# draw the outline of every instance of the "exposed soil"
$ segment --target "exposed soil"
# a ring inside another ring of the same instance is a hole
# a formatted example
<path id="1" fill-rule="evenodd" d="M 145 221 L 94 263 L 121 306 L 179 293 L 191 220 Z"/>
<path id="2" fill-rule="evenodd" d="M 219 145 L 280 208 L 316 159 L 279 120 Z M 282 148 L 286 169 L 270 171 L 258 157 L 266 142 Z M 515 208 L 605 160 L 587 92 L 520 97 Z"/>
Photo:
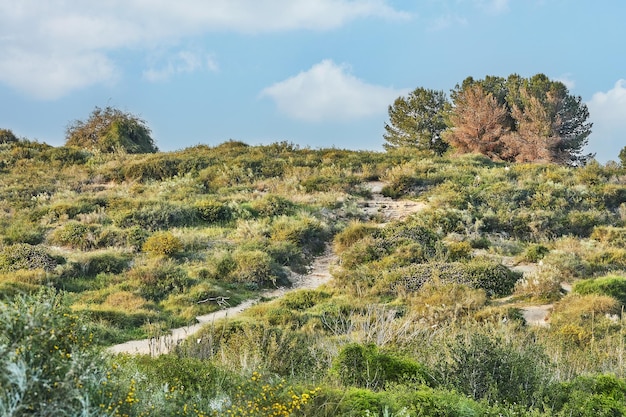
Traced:
<path id="1" fill-rule="evenodd" d="M 303 275 L 292 274 L 290 278 L 291 287 L 284 287 L 263 291 L 258 298 L 248 300 L 236 306 L 230 307 L 225 304 L 223 309 L 206 315 L 198 316 L 196 324 L 179 328 L 172 329 L 165 335 L 148 339 L 130 341 L 110 347 L 109 351 L 113 353 L 148 354 L 153 356 L 166 353 L 183 340 L 199 331 L 203 325 L 228 317 L 234 317 L 257 303 L 263 298 L 274 298 L 281 297 L 290 292 L 302 289 L 315 289 L 328 282 L 332 279 L 330 271 L 332 264 L 337 261 L 337 256 L 328 248 L 325 253 L 314 260 L 308 273 Z M 402 219 L 425 208 L 425 203 L 405 200 L 395 200 L 385 197 L 381 193 L 384 183 L 380 182 L 370 182 L 365 185 L 371 192 L 371 198 L 363 201 L 360 205 L 365 214 L 380 219 L 385 222 Z"/>

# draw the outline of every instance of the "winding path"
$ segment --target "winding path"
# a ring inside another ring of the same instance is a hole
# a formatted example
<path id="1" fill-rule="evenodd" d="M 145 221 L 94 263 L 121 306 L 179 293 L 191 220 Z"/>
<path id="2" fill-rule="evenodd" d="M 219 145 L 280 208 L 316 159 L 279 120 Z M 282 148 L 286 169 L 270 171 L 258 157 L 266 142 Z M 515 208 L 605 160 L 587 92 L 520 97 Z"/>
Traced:
<path id="1" fill-rule="evenodd" d="M 337 261 L 337 257 L 328 247 L 326 252 L 315 259 L 309 272 L 303 275 L 291 274 L 292 287 L 283 287 L 264 291 L 256 298 L 248 300 L 236 306 L 223 309 L 209 314 L 196 317 L 197 323 L 189 326 L 171 329 L 167 334 L 149 339 L 135 340 L 112 346 L 107 350 L 112 353 L 147 354 L 154 356 L 167 353 L 179 343 L 196 333 L 206 324 L 229 317 L 234 317 L 257 303 L 263 298 L 276 298 L 281 297 L 290 292 L 303 289 L 315 289 L 329 282 L 332 278 L 330 271 L 332 264 Z M 384 183 L 380 182 L 369 182 L 364 185 L 371 191 L 371 198 L 363 201 L 360 205 L 362 210 L 367 216 L 380 218 L 385 222 L 401 219 L 424 208 L 426 203 L 406 200 L 395 200 L 385 197 L 381 194 Z"/>

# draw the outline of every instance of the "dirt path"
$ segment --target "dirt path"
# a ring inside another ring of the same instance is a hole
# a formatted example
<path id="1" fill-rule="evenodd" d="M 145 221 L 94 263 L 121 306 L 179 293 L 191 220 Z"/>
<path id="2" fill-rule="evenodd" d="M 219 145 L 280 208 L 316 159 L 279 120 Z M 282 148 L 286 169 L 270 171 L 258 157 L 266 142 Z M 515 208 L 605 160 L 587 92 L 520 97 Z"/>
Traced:
<path id="1" fill-rule="evenodd" d="M 285 287 L 264 291 L 257 298 L 248 300 L 236 306 L 226 308 L 206 315 L 198 316 L 196 324 L 179 328 L 172 329 L 165 335 L 148 339 L 130 341 L 122 344 L 114 345 L 108 349 L 112 353 L 149 354 L 153 356 L 166 353 L 182 341 L 199 331 L 205 324 L 229 317 L 234 317 L 260 301 L 261 298 L 274 298 L 281 297 L 290 292 L 303 289 L 315 289 L 330 281 L 332 277 L 330 271 L 332 264 L 337 261 L 337 256 L 328 248 L 325 253 L 314 260 L 308 273 L 303 275 L 292 274 L 290 278 L 292 284 L 290 288 Z M 364 185 L 372 192 L 372 197 L 362 203 L 362 209 L 369 216 L 380 216 L 384 222 L 401 219 L 424 208 L 425 203 L 402 200 L 395 201 L 380 194 L 385 183 L 379 182 L 371 182 Z"/>

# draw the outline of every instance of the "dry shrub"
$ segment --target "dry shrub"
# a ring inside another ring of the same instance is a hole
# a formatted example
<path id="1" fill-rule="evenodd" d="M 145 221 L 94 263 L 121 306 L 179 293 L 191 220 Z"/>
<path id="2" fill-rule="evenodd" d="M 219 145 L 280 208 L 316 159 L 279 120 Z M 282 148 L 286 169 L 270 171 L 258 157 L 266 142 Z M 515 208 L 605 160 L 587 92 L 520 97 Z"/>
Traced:
<path id="1" fill-rule="evenodd" d="M 462 284 L 444 284 L 434 282 L 427 283 L 414 295 L 408 299 L 409 308 L 413 312 L 423 321 L 429 324 L 435 324 L 453 321 L 465 318 L 470 316 L 484 306 L 487 298 L 484 290 L 480 289 L 474 289 Z"/>
<path id="2" fill-rule="evenodd" d="M 119 310 L 128 311 L 134 311 L 146 308 L 149 303 L 145 299 L 138 295 L 128 291 L 121 291 L 110 294 L 105 300 L 104 305 L 112 307 Z"/>
<path id="3" fill-rule="evenodd" d="M 561 272 L 555 267 L 547 265 L 541 265 L 536 271 L 528 276 L 523 278 L 516 282 L 514 290 L 514 296 L 522 298 L 529 299 L 533 301 L 545 301 L 550 302 L 558 300 L 561 296 Z"/>

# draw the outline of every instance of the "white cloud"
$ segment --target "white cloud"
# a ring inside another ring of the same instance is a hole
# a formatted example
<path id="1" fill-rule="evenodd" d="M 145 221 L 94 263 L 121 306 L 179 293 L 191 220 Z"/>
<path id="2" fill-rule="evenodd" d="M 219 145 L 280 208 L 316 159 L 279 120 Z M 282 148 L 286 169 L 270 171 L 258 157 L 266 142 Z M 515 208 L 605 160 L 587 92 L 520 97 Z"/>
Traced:
<path id="1" fill-rule="evenodd" d="M 570 91 L 574 89 L 576 84 L 575 85 L 575 81 L 572 77 L 571 74 L 564 74 L 559 77 L 555 77 L 555 80 L 560 82 L 564 84 L 567 88 Z"/>
<path id="2" fill-rule="evenodd" d="M 589 139 L 590 150 L 597 153 L 597 159 L 601 162 L 605 162 L 608 160 L 618 160 L 619 151 L 626 145 L 626 107 L 626 80 L 620 79 L 615 83 L 614 87 L 606 92 L 599 92 L 595 93 L 587 104 L 590 112 L 590 120 L 594 123 L 592 128 L 593 132 Z"/>
<path id="3" fill-rule="evenodd" d="M 219 68 L 217 63 L 213 57 L 209 54 L 195 51 L 186 50 L 182 50 L 166 59 L 166 62 L 152 67 L 144 71 L 143 75 L 146 80 L 153 82 L 164 81 L 176 75 L 201 71 L 206 71 L 217 72 Z"/>
<path id="4" fill-rule="evenodd" d="M 303 29 L 314 30 L 326 30 L 338 27 L 352 20 L 369 17 L 377 17 L 390 19 L 407 18 L 407 14 L 394 9 L 384 0 L 215 0 L 209 2 L 202 0 L 110 0 L 97 2 L 80 0 L 0 0 L 0 75 L 1 82 L 39 98 L 56 98 L 73 90 L 97 83 L 114 81 L 117 72 L 109 53 L 122 48 L 145 48 L 217 31 L 230 31 L 256 33 Z M 172 69 L 165 68 L 147 70 L 158 76 L 168 76 L 169 72 L 176 73 L 178 67 L 172 62 Z"/>
<path id="5" fill-rule="evenodd" d="M 279 110 L 296 119 L 307 121 L 345 120 L 355 119 L 385 113 L 386 109 L 398 96 L 407 94 L 409 90 L 403 89 L 395 89 L 368 84 L 349 73 L 349 68 L 345 65 L 338 65 L 330 60 L 324 60 L 306 71 L 264 89 L 261 93 L 261 97 L 269 97 L 274 100 Z"/>

